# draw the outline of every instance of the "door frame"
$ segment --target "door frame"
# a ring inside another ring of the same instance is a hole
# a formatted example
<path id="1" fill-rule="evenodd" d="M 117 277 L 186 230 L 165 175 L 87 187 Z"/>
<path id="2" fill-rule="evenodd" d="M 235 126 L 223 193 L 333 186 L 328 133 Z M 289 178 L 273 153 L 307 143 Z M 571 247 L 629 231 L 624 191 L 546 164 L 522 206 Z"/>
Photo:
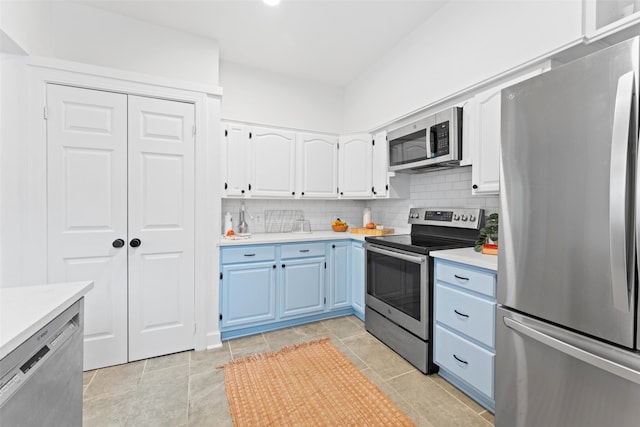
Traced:
<path id="1" fill-rule="evenodd" d="M 22 126 L 26 125 L 27 131 L 20 132 L 25 137 L 2 146 L 3 165 L 9 163 L 6 158 L 20 159 L 20 166 L 2 172 L 2 180 L 9 179 L 25 190 L 18 196 L 3 196 L 2 201 L 5 206 L 12 206 L 24 213 L 21 224 L 2 223 L 3 228 L 19 227 L 21 231 L 2 242 L 2 251 L 21 249 L 18 265 L 3 265 L 2 286 L 31 285 L 47 283 L 47 150 L 46 127 L 46 87 L 49 83 L 192 103 L 195 109 L 196 136 L 195 141 L 195 276 L 194 305 L 196 329 L 194 335 L 194 346 L 196 350 L 221 346 L 218 318 L 219 252 L 216 244 L 221 223 L 221 178 L 219 173 L 220 137 L 220 103 L 223 90 L 219 87 L 48 58 L 27 57 L 15 65 L 24 73 L 20 83 L 21 89 L 15 112 L 11 113 Z"/>

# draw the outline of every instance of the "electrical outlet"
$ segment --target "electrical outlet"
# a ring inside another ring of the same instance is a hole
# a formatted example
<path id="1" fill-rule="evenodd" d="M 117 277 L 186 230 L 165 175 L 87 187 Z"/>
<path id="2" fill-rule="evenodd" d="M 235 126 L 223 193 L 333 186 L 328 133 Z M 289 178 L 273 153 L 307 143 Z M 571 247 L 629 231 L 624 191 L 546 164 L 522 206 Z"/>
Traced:
<path id="1" fill-rule="evenodd" d="M 262 224 L 263 220 L 263 219 L 262 215 L 254 215 L 254 222 L 257 224 Z"/>

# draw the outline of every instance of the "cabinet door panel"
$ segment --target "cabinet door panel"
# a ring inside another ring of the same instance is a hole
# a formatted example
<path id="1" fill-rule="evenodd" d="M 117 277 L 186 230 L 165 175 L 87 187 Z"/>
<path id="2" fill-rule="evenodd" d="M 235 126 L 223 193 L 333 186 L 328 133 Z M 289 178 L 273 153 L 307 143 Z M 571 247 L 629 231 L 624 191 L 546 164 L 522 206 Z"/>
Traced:
<path id="1" fill-rule="evenodd" d="M 298 163 L 297 175 L 299 182 L 298 188 L 301 197 L 310 198 L 337 198 L 338 176 L 338 137 L 318 134 L 299 133 L 297 137 Z"/>
<path id="2" fill-rule="evenodd" d="M 355 311 L 363 318 L 365 310 L 365 255 L 363 243 L 357 242 L 353 242 L 352 245 L 351 270 L 352 274 L 351 278 L 352 294 L 352 304 Z"/>
<path id="3" fill-rule="evenodd" d="M 346 308 L 351 306 L 351 289 L 350 285 L 351 279 L 350 275 L 351 271 L 349 271 L 351 246 L 350 242 L 337 242 L 331 244 L 329 249 L 330 253 L 330 281 L 330 309 Z"/>
<path id="4" fill-rule="evenodd" d="M 374 143 L 372 150 L 372 178 L 373 198 L 385 198 L 388 194 L 388 187 L 389 183 L 388 176 L 388 144 L 386 131 L 375 134 Z"/>
<path id="5" fill-rule="evenodd" d="M 281 268 L 282 273 L 281 280 L 281 292 L 280 317 L 286 317 L 317 313 L 324 311 L 324 267 L 325 258 L 312 258 L 285 262 Z"/>
<path id="6" fill-rule="evenodd" d="M 242 325 L 242 326 L 274 320 L 276 316 L 275 308 L 276 276 L 276 270 L 273 262 L 244 265 L 238 265 L 222 266 L 223 280 L 221 288 L 222 316 L 221 329 L 223 330 Z"/>
<path id="7" fill-rule="evenodd" d="M 362 134 L 358 135 L 340 136 L 339 161 L 339 188 L 341 197 L 372 197 L 372 142 L 370 134 Z"/>
<path id="8" fill-rule="evenodd" d="M 249 144 L 251 155 L 250 196 L 266 196 L 292 198 L 295 194 L 295 141 L 293 132 L 257 127 L 251 127 L 250 132 Z"/>
<path id="9" fill-rule="evenodd" d="M 221 164 L 224 187 L 224 191 L 227 196 L 244 196 L 247 190 L 248 156 L 247 146 L 248 134 L 248 126 L 235 123 L 227 123 L 222 126 L 222 148 L 221 152 L 222 166 Z"/>

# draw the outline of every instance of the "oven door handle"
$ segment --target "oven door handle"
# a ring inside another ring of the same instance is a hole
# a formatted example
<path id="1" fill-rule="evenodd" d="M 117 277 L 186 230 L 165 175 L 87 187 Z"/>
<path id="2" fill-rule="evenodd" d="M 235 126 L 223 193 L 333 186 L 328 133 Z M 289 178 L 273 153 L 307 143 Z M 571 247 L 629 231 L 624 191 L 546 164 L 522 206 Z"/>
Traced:
<path id="1" fill-rule="evenodd" d="M 424 263 L 427 257 L 414 256 L 398 252 L 383 249 L 373 246 L 366 245 L 366 250 L 372 252 L 397 258 L 410 262 L 418 264 Z"/>

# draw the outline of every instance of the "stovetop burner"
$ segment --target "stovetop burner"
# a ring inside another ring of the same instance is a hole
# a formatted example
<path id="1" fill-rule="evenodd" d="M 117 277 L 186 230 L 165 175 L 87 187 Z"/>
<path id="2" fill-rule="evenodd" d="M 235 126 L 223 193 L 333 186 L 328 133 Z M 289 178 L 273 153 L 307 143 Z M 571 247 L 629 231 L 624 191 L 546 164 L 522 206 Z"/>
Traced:
<path id="1" fill-rule="evenodd" d="M 442 209 L 438 210 L 425 208 L 411 208 L 408 221 L 412 226 L 411 234 L 376 236 L 367 236 L 365 240 L 371 243 L 421 254 L 428 254 L 433 250 L 438 250 L 458 248 L 473 246 L 478 234 L 478 230 L 484 222 L 484 211 L 480 209 Z"/>

